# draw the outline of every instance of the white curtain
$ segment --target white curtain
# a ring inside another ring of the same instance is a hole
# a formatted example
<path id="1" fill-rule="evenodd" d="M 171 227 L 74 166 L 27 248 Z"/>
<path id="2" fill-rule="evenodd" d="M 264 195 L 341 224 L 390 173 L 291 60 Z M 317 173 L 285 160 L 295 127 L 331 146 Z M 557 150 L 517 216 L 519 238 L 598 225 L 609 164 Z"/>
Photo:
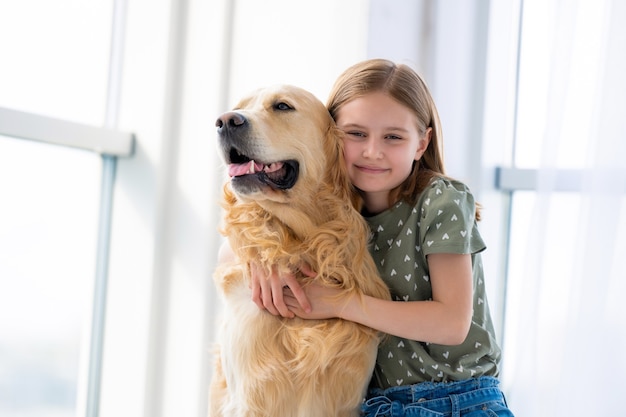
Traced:
<path id="1" fill-rule="evenodd" d="M 626 11 L 626 2 L 619 0 L 594 1 L 524 0 L 522 18 L 516 164 L 539 169 L 537 192 L 515 192 L 513 201 L 509 280 L 504 346 L 505 360 L 504 379 L 510 406 L 517 416 L 626 416 L 623 405 L 623 379 L 626 374 L 626 196 Z M 533 30 L 537 37 L 526 35 Z"/>

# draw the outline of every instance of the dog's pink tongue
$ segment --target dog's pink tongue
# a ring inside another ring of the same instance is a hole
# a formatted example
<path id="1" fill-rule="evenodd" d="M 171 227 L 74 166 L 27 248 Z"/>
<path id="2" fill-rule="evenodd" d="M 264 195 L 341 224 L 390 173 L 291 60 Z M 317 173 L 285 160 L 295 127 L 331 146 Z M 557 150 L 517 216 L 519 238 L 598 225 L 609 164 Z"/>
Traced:
<path id="1" fill-rule="evenodd" d="M 240 176 L 248 174 L 252 174 L 261 171 L 263 168 L 263 164 L 255 163 L 254 159 L 244 164 L 229 164 L 229 176 L 232 177 Z"/>

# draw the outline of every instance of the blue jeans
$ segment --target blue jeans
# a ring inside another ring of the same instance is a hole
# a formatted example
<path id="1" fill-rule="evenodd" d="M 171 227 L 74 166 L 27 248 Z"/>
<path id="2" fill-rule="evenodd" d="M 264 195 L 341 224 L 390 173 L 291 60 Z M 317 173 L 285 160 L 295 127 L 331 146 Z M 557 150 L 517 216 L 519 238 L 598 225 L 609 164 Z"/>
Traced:
<path id="1" fill-rule="evenodd" d="M 428 382 L 407 386 L 394 387 L 383 390 L 374 388 L 369 391 L 368 398 L 363 404 L 361 409 L 363 417 L 451 417 L 514 416 L 508 408 L 503 394 L 499 388 L 499 381 L 493 377 L 481 377 L 462 381 L 434 383 Z"/>

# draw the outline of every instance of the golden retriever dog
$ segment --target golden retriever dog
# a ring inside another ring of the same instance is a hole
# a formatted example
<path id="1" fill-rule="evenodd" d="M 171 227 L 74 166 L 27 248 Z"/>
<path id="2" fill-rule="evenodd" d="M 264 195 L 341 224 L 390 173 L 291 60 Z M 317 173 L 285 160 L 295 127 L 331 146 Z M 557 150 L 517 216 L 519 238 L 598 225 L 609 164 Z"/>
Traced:
<path id="1" fill-rule="evenodd" d="M 224 186 L 224 222 L 222 230 L 235 254 L 235 260 L 220 264 L 213 277 L 224 301 L 210 392 L 210 416 L 307 417 L 357 416 L 373 369 L 380 336 L 378 332 L 358 324 L 340 319 L 312 320 L 282 318 L 261 310 L 252 302 L 249 264 L 254 261 L 268 270 L 273 266 L 286 274 L 306 262 L 316 273 L 316 277 L 298 276 L 303 286 L 312 280 L 357 295 L 366 294 L 381 298 L 389 298 L 389 291 L 379 276 L 367 249 L 368 227 L 353 204 L 355 200 L 345 169 L 340 133 L 325 107 L 314 95 L 300 88 L 284 85 L 260 90 L 240 101 L 233 111 L 224 114 L 216 121 L 221 155 L 227 165 L 230 179 Z"/>

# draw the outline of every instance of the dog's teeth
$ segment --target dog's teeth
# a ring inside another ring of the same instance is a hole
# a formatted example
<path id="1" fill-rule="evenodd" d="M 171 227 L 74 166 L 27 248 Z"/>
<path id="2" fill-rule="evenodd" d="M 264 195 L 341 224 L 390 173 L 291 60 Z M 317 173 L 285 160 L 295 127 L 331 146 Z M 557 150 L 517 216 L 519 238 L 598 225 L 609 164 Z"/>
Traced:
<path id="1" fill-rule="evenodd" d="M 255 172 L 255 165 L 254 160 L 251 160 L 249 164 L 249 168 L 248 173 L 250 174 L 254 174 Z"/>
<path id="2" fill-rule="evenodd" d="M 275 162 L 264 166 L 263 169 L 266 172 L 274 172 L 282 168 L 283 164 L 282 162 Z"/>

